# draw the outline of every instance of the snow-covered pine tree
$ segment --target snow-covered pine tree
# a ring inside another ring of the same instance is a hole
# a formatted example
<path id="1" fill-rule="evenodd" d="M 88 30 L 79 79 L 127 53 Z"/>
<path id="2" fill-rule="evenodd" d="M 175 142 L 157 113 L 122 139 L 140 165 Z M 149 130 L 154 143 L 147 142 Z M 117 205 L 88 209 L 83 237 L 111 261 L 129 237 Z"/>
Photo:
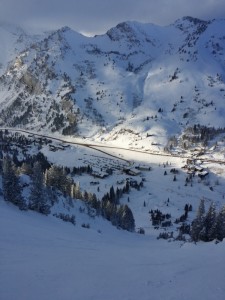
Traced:
<path id="1" fill-rule="evenodd" d="M 192 240 L 194 241 L 198 241 L 199 239 L 199 235 L 202 229 L 203 229 L 205 216 L 205 208 L 204 199 L 201 199 L 198 209 L 196 217 L 193 221 L 191 225 L 191 232 L 190 232 Z"/>
<path id="2" fill-rule="evenodd" d="M 73 180 L 70 176 L 66 175 L 65 174 L 64 179 L 63 191 L 66 196 L 71 196 L 71 187 L 73 184 Z"/>
<path id="3" fill-rule="evenodd" d="M 115 190 L 114 192 L 114 188 L 112 185 L 110 189 L 109 196 L 110 198 L 109 199 L 112 204 L 117 204 Z"/>
<path id="4" fill-rule="evenodd" d="M 3 190 L 3 194 L 5 201 L 8 201 L 16 205 L 22 210 L 26 210 L 27 206 L 22 194 L 21 185 L 20 187 L 19 179 L 16 175 L 16 169 L 12 162 L 11 158 L 7 155 L 3 160 L 2 181 Z"/>
<path id="5" fill-rule="evenodd" d="M 221 241 L 225 238 L 225 204 L 220 211 L 217 217 L 216 222 L 216 238 Z"/>
<path id="6" fill-rule="evenodd" d="M 129 193 L 130 189 L 130 184 L 128 180 L 127 179 L 125 186 L 123 188 L 123 193 Z"/>
<path id="7" fill-rule="evenodd" d="M 89 198 L 89 195 L 87 191 L 85 190 L 83 193 L 83 198 L 85 202 L 88 202 Z"/>
<path id="8" fill-rule="evenodd" d="M 119 200 L 122 196 L 123 194 L 123 190 L 117 187 L 116 192 L 117 205 L 118 203 L 119 205 Z"/>
<path id="9" fill-rule="evenodd" d="M 207 213 L 205 217 L 203 227 L 200 233 L 199 234 L 199 239 L 207 242 L 210 241 L 214 240 L 216 237 L 216 210 L 214 202 L 213 204 L 212 202 Z"/>
<path id="10" fill-rule="evenodd" d="M 105 206 L 104 204 L 103 215 L 107 220 L 111 221 L 114 217 L 113 215 L 115 211 L 115 205 L 109 201 L 106 201 Z M 115 223 L 114 225 L 116 225 Z"/>
<path id="11" fill-rule="evenodd" d="M 135 222 L 132 211 L 131 210 L 128 206 L 129 205 L 125 205 L 121 207 L 120 212 L 121 217 L 120 220 L 120 227 L 123 229 L 130 231 L 134 231 L 135 227 Z"/>
<path id="12" fill-rule="evenodd" d="M 47 186 L 55 187 L 55 188 L 59 190 L 66 196 L 71 196 L 71 187 L 73 183 L 73 181 L 71 177 L 67 176 L 67 172 L 65 168 L 59 166 L 53 165 L 45 172 L 45 181 Z"/>
<path id="13" fill-rule="evenodd" d="M 118 223 L 118 217 L 117 210 L 117 206 L 109 202 L 107 203 L 109 203 L 110 211 L 110 220 L 112 224 L 112 225 L 117 227 L 119 226 Z"/>
<path id="14" fill-rule="evenodd" d="M 41 166 L 39 162 L 36 162 L 33 168 L 32 183 L 29 201 L 29 207 L 30 209 L 41 213 L 47 215 L 50 213 L 50 207 L 49 203 L 47 190 L 44 184 L 44 174 L 43 174 Z"/>
<path id="15" fill-rule="evenodd" d="M 75 197 L 75 185 L 74 183 L 71 185 L 70 196 L 73 200 Z"/>
<path id="16" fill-rule="evenodd" d="M 74 197 L 75 199 L 79 199 L 82 200 L 82 193 L 80 188 L 80 184 L 78 181 L 75 185 L 74 193 Z"/>

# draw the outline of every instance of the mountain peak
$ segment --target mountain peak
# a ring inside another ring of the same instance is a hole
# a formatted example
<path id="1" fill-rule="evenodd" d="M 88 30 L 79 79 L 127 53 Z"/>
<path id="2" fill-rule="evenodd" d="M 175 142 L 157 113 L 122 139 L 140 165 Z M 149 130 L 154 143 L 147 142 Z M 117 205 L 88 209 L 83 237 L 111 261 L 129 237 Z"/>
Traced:
<path id="1" fill-rule="evenodd" d="M 58 32 L 60 32 L 64 33 L 72 30 L 69 26 L 65 26 L 61 27 L 59 30 L 58 28 Z"/>
<path id="2" fill-rule="evenodd" d="M 121 40 L 119 39 L 126 37 L 124 36 L 129 36 L 133 35 L 133 29 L 131 25 L 133 23 L 132 22 L 128 22 L 123 22 L 119 23 L 116 27 L 114 27 L 109 30 L 108 30 L 106 34 L 108 35 L 111 40 L 116 41 Z"/>
<path id="3" fill-rule="evenodd" d="M 195 25 L 200 24 L 204 24 L 202 23 L 207 24 L 208 24 L 208 21 L 202 20 L 198 18 L 196 18 L 189 16 L 185 16 L 180 20 L 187 21 L 194 24 Z"/>
<path id="4" fill-rule="evenodd" d="M 184 16 L 183 18 L 179 19 L 173 24 L 174 26 L 182 31 L 186 32 L 195 31 L 197 30 L 198 31 L 200 30 L 202 32 L 206 30 L 208 26 L 211 22 L 212 21 L 207 21 L 196 18 L 189 16 Z"/>
<path id="5" fill-rule="evenodd" d="M 197 18 L 189 16 L 185 16 L 175 21 L 174 24 L 187 24 L 196 26 L 204 24 L 206 25 L 211 23 L 211 21 L 207 21 Z"/>

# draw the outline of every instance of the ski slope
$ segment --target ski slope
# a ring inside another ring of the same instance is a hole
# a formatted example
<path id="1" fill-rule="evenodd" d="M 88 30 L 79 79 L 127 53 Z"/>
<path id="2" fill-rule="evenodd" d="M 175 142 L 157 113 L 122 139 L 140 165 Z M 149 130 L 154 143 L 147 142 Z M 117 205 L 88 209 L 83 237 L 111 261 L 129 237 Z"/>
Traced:
<path id="1" fill-rule="evenodd" d="M 225 288 L 224 284 L 225 276 L 224 270 L 225 260 L 224 252 L 225 248 L 225 242 L 216 245 L 212 243 L 200 243 L 196 245 L 192 243 L 182 244 L 178 242 L 169 243 L 147 236 L 120 231 L 112 227 L 101 219 L 98 224 L 102 232 L 92 229 L 86 229 L 62 222 L 52 217 L 47 217 L 31 212 L 21 212 L 17 208 L 6 203 L 0 197 L 0 262 L 1 266 L 0 277 L 0 298 L 6 300 L 47 300 L 51 299 L 58 300 L 89 300 L 93 299 L 104 300 L 134 300 L 138 299 L 143 300 L 153 299 L 186 300 L 210 300 L 214 299 L 224 300 Z"/>

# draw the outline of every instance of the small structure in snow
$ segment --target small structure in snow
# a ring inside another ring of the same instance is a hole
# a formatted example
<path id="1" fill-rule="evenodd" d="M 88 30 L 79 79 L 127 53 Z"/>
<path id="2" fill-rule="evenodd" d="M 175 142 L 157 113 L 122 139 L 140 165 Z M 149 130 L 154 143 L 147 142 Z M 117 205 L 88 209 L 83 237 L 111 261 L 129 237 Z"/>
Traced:
<path id="1" fill-rule="evenodd" d="M 104 172 L 99 172 L 95 171 L 97 172 L 92 172 L 92 174 L 91 174 L 94 178 L 98 178 L 103 179 L 109 176 L 109 174 Z"/>
<path id="2" fill-rule="evenodd" d="M 123 171 L 127 174 L 133 176 L 137 176 L 141 174 L 142 173 L 138 170 L 134 168 L 132 169 L 124 169 Z"/>
<path id="3" fill-rule="evenodd" d="M 135 169 L 137 169 L 141 171 L 150 171 L 151 169 L 152 168 L 146 165 L 138 165 L 140 166 L 136 166 Z"/>

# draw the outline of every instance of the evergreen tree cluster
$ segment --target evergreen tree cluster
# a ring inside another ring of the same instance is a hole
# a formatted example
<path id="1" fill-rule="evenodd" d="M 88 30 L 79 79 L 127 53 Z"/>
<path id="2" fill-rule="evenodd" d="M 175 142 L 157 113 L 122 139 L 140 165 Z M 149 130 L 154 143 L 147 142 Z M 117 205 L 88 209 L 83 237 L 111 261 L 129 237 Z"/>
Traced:
<path id="1" fill-rule="evenodd" d="M 33 210 L 40 213 L 47 215 L 50 213 L 50 206 L 49 199 L 50 199 L 49 195 L 49 191 L 45 185 L 44 179 L 44 175 L 42 169 L 42 168 L 39 162 L 36 162 L 34 165 L 33 170 L 31 188 L 29 200 L 29 209 Z"/>
<path id="2" fill-rule="evenodd" d="M 71 177 L 67 175 L 65 168 L 56 165 L 52 165 L 49 169 L 46 169 L 45 174 L 45 180 L 46 186 L 51 187 L 55 187 L 53 188 L 57 189 L 62 192 L 64 196 L 70 196 L 73 191 L 72 192 L 72 187 L 73 181 Z"/>
<path id="3" fill-rule="evenodd" d="M 72 175 L 78 175 L 76 174 L 81 175 L 83 173 L 92 174 L 92 170 L 93 171 L 91 166 L 89 165 L 86 166 L 74 167 L 73 167 L 72 171 Z"/>
<path id="4" fill-rule="evenodd" d="M 130 231 L 134 231 L 135 227 L 135 222 L 131 209 L 126 205 L 119 205 L 119 200 L 122 195 L 129 192 L 129 182 L 127 182 L 123 189 L 117 188 L 116 193 L 113 186 L 110 189 L 109 193 L 103 196 L 102 201 L 98 200 L 95 194 L 85 191 L 81 191 L 79 183 L 75 183 L 72 178 L 68 175 L 69 170 L 63 167 L 55 165 L 50 165 L 42 154 L 34 157 L 29 157 L 21 163 L 19 162 L 15 164 L 12 157 L 8 156 L 3 157 L 2 169 L 3 187 L 3 191 L 4 199 L 18 206 L 22 210 L 29 209 L 43 214 L 48 215 L 52 206 L 58 200 L 57 193 L 61 193 L 71 201 L 74 199 L 79 199 L 85 202 L 90 216 L 94 216 L 93 209 L 94 209 L 96 213 L 101 215 L 112 222 L 113 226 Z M 30 194 L 29 198 L 25 200 L 22 194 L 23 189 L 20 183 L 20 174 L 25 174 L 29 175 L 31 180 L 30 187 Z M 75 217 L 62 214 L 55 215 L 55 216 L 65 221 L 75 224 Z M 85 171 L 91 172 L 89 167 Z"/>
<path id="5" fill-rule="evenodd" d="M 58 214 L 53 214 L 54 217 L 55 215 L 55 217 L 60 219 L 66 222 L 69 222 L 73 224 L 74 225 L 76 225 L 75 216 L 76 215 L 69 216 L 68 214 L 60 213 Z"/>
<path id="6" fill-rule="evenodd" d="M 196 124 L 192 127 L 187 128 L 185 133 L 182 137 L 183 142 L 184 140 L 184 145 L 186 149 L 189 144 L 193 146 L 193 144 L 202 143 L 207 146 L 207 142 L 213 138 L 217 135 L 225 132 L 225 128 L 220 128 L 216 129 L 213 127 L 209 127 L 197 124 Z"/>
<path id="7" fill-rule="evenodd" d="M 17 132 L 14 133 L 10 132 L 6 129 L 7 130 L 0 130 L 1 149 L 9 154 L 11 154 L 14 152 L 18 152 L 18 149 L 19 149 L 23 150 L 22 151 L 25 156 L 27 154 L 27 150 L 30 146 L 35 145 L 37 145 L 39 149 L 40 149 L 42 145 L 46 145 L 51 143 L 52 142 L 50 139 L 42 137 L 37 137 L 35 140 L 34 138 L 30 136 L 26 137 L 26 136 Z M 15 146 L 18 148 L 16 150 Z"/>
<path id="8" fill-rule="evenodd" d="M 207 212 L 205 210 L 205 204 L 203 198 L 200 202 L 197 213 L 196 217 L 193 221 L 191 225 L 191 232 L 190 230 L 192 240 L 196 242 L 201 240 L 207 242 L 212 241 L 215 239 L 222 241 L 225 237 L 225 204 L 222 208 L 218 213 L 216 211 L 215 204 L 213 203 L 212 202 Z"/>
<path id="9" fill-rule="evenodd" d="M 184 210 L 184 214 L 182 214 L 179 218 L 178 217 L 175 221 L 176 224 L 181 223 L 187 220 L 188 216 L 188 212 L 191 211 L 192 211 L 192 207 L 191 203 L 189 206 L 189 204 L 185 204 Z"/>
<path id="10" fill-rule="evenodd" d="M 134 231 L 135 227 L 135 222 L 132 211 L 131 210 L 127 205 L 121 205 L 119 204 L 119 200 L 122 196 L 125 193 L 129 193 L 130 188 L 129 181 L 127 181 L 124 187 L 121 189 L 117 187 L 116 192 L 115 191 L 113 186 L 111 186 L 109 193 L 107 193 L 102 197 L 101 206 L 101 213 L 103 217 L 110 221 L 113 225 L 118 227 L 119 228 L 124 229 L 130 231 Z"/>
<path id="11" fill-rule="evenodd" d="M 22 195 L 22 190 L 20 185 L 19 178 L 17 175 L 16 171 L 17 171 L 15 166 L 9 156 L 8 156 L 3 159 L 2 174 L 2 182 L 3 194 L 5 201 L 11 202 L 12 203 L 17 206 L 22 210 L 26 210 L 27 206 L 25 201 Z"/>
<path id="12" fill-rule="evenodd" d="M 122 188 L 118 188 L 117 186 L 116 192 L 113 186 L 111 186 L 109 193 L 107 193 L 102 197 L 102 201 L 105 202 L 110 202 L 110 203 L 115 205 L 119 204 L 119 201 L 121 197 L 122 197 L 124 193 L 129 193 L 130 187 L 129 181 L 126 181 L 126 183 L 124 187 Z"/>
<path id="13" fill-rule="evenodd" d="M 128 206 L 129 205 L 117 205 L 113 204 L 108 201 L 102 201 L 101 212 L 102 216 L 108 220 L 111 221 L 112 225 L 113 225 L 119 228 L 129 231 L 134 231 L 135 227 L 135 222 L 132 211 L 131 210 Z"/>
<path id="14" fill-rule="evenodd" d="M 41 213 L 47 215 L 50 213 L 50 207 L 49 198 L 50 200 L 49 194 L 44 182 L 44 177 L 41 165 L 38 161 L 34 164 L 33 169 L 30 165 L 31 173 L 31 183 L 30 196 L 27 201 L 23 196 L 23 189 L 20 183 L 21 168 L 17 167 L 10 156 L 5 156 L 3 159 L 2 175 L 3 189 L 3 194 L 5 201 L 10 202 L 19 207 L 19 209 L 24 210 L 30 209 Z"/>
<path id="15" fill-rule="evenodd" d="M 171 219 L 170 221 L 171 215 L 167 213 L 168 214 L 164 214 L 158 209 L 155 210 L 152 210 L 149 212 L 151 216 L 152 225 L 155 226 L 161 226 L 166 227 L 171 226 Z"/>
<path id="16" fill-rule="evenodd" d="M 191 228 L 190 224 L 182 223 L 182 225 L 178 228 L 179 230 L 179 235 L 188 234 L 190 234 L 190 230 Z"/>
<path id="17" fill-rule="evenodd" d="M 173 232 L 160 232 L 157 238 L 158 239 L 165 239 L 165 240 L 169 239 L 173 239 Z"/>

